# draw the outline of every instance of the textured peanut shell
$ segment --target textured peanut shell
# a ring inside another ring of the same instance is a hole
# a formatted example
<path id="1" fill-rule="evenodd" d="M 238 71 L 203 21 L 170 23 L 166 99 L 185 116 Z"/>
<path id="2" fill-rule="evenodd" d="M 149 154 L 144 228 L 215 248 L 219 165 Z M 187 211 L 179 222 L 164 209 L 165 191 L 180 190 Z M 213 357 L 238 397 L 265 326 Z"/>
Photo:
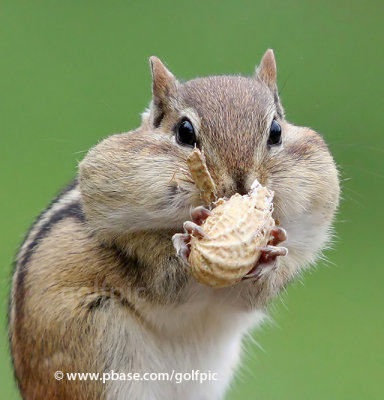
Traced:
<path id="1" fill-rule="evenodd" d="M 194 149 L 187 159 L 187 164 L 189 168 L 192 178 L 200 192 L 201 198 L 206 205 L 208 205 L 216 199 L 215 194 L 215 185 L 209 172 L 207 167 L 206 162 L 204 155 L 200 150 L 195 147 Z"/>
<path id="2" fill-rule="evenodd" d="M 273 207 L 272 202 L 274 194 L 261 185 L 257 185 L 248 195 L 235 194 L 227 201 L 220 199 L 212 211 L 212 215 L 206 219 L 202 227 L 207 237 L 201 238 L 191 236 L 191 252 L 189 258 L 193 275 L 199 282 L 212 287 L 223 287 L 232 285 L 241 280 L 256 264 L 262 253 L 256 248 L 266 246 L 270 236 L 270 230 L 276 225 L 272 215 Z"/>

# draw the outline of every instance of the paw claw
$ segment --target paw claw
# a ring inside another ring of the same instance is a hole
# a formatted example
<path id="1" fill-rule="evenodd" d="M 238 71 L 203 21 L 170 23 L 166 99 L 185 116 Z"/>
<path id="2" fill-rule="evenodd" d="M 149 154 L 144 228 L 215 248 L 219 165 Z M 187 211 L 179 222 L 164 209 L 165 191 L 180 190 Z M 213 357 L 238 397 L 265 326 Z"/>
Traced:
<path id="1" fill-rule="evenodd" d="M 188 261 L 190 253 L 190 244 L 189 246 L 190 239 L 190 235 L 186 233 L 182 234 L 183 233 L 173 234 L 172 240 L 177 256 L 187 265 L 189 265 L 189 261 Z"/>
<path id="2" fill-rule="evenodd" d="M 268 243 L 268 245 L 276 246 L 281 243 L 287 239 L 287 235 L 286 230 L 280 227 L 276 227 L 271 230 L 270 234 L 272 237 L 272 238 Z"/>
<path id="3" fill-rule="evenodd" d="M 210 210 L 202 206 L 200 206 L 191 210 L 191 218 L 194 223 L 198 225 L 201 225 L 212 213 Z"/>
<path id="4" fill-rule="evenodd" d="M 261 251 L 263 257 L 271 258 L 279 256 L 284 256 L 288 254 L 288 249 L 284 247 L 277 246 L 267 245 L 268 246 L 256 248 Z"/>
<path id="5" fill-rule="evenodd" d="M 207 236 L 203 230 L 200 225 L 213 213 L 202 205 L 191 210 L 191 217 L 192 221 L 188 221 L 184 222 L 183 226 L 185 233 L 180 233 L 173 235 L 172 239 L 174 247 L 177 255 L 185 264 L 189 265 L 190 245 L 191 235 L 202 238 Z"/>
<path id="6" fill-rule="evenodd" d="M 200 226 L 195 223 L 191 221 L 186 221 L 185 223 L 184 221 L 183 227 L 186 233 L 187 233 L 190 235 L 191 235 L 202 238 L 206 236 L 205 232 L 203 230 Z"/>

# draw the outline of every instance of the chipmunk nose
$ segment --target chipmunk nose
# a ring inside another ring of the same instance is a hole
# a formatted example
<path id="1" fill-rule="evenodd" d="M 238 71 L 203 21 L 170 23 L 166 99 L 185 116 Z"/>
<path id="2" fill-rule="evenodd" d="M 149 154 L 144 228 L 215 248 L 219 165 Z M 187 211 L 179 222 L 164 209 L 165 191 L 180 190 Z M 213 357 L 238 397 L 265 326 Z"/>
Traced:
<path id="1" fill-rule="evenodd" d="M 224 180 L 223 184 L 218 191 L 219 197 L 223 197 L 228 198 L 237 193 L 244 195 L 249 192 L 250 188 L 247 182 L 246 176 L 241 174 L 235 174 L 235 175 Z"/>
<path id="2" fill-rule="evenodd" d="M 234 179 L 235 189 L 236 193 L 243 195 L 247 194 L 249 190 L 246 186 L 245 180 L 243 176 L 238 176 L 235 181 Z"/>

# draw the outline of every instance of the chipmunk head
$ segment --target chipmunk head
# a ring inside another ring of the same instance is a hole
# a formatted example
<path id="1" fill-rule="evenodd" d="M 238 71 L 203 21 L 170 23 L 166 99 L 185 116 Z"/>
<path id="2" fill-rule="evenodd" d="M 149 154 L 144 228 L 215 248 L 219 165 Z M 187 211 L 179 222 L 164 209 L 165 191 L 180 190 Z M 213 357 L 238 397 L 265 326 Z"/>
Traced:
<path id="1" fill-rule="evenodd" d="M 247 193 L 255 179 L 275 191 L 275 199 L 279 220 L 287 215 L 296 216 L 309 210 L 319 197 L 326 203 L 337 203 L 338 186 L 333 161 L 321 136 L 309 129 L 293 126 L 285 120 L 283 108 L 278 94 L 276 61 L 272 49 L 266 52 L 252 77 L 232 76 L 213 76 L 194 79 L 183 83 L 178 81 L 156 56 L 150 58 L 153 80 L 153 97 L 149 113 L 145 115 L 146 122 L 155 130 L 171 136 L 174 144 L 184 151 L 190 150 L 195 146 L 203 150 L 207 161 L 208 168 L 215 182 L 219 197 L 228 197 L 237 192 L 243 194 Z M 320 171 L 331 176 L 335 189 L 328 195 Z"/>
<path id="2" fill-rule="evenodd" d="M 279 100 L 276 82 L 276 66 L 273 51 L 268 50 L 252 78 L 237 76 L 214 76 L 195 79 L 181 84 L 164 66 L 158 58 L 150 57 L 153 76 L 153 99 L 150 114 L 150 122 L 152 127 L 174 135 L 176 143 L 187 148 L 196 146 L 204 150 L 212 174 L 218 186 L 219 196 L 231 195 L 235 192 L 246 194 L 257 175 L 259 179 L 265 174 L 262 162 L 274 148 L 281 144 L 281 125 L 284 118 L 283 109 Z"/>
<path id="3" fill-rule="evenodd" d="M 141 127 L 136 131 L 109 137 L 91 150 L 80 165 L 80 184 L 85 212 L 93 231 L 103 233 L 103 237 L 115 238 L 127 231 L 150 230 L 182 231 L 183 221 L 190 219 L 190 207 L 201 205 L 200 193 L 190 178 L 186 160 L 195 145 L 203 150 L 209 171 L 215 184 L 218 197 L 229 197 L 236 192 L 246 194 L 256 179 L 274 192 L 274 217 L 289 234 L 285 244 L 290 253 L 284 260 L 291 260 L 292 270 L 299 264 L 303 265 L 314 260 L 319 250 L 324 247 L 338 201 L 339 191 L 337 171 L 333 160 L 321 136 L 310 129 L 294 126 L 286 121 L 277 88 L 277 70 L 273 50 L 267 50 L 253 76 L 214 76 L 179 82 L 157 57 L 150 57 L 152 73 L 152 100 L 149 110 L 144 113 Z"/>
<path id="4" fill-rule="evenodd" d="M 218 197 L 230 197 L 233 193 L 247 194 L 256 179 L 275 193 L 274 204 L 274 217 L 288 233 L 286 245 L 291 253 L 287 260 L 291 260 L 293 265 L 304 264 L 314 261 L 316 255 L 328 239 L 330 223 L 338 203 L 339 189 L 337 173 L 333 160 L 322 137 L 310 129 L 293 126 L 285 120 L 284 111 L 278 94 L 276 61 L 272 50 L 267 50 L 253 76 L 249 77 L 235 76 L 214 76 L 194 79 L 183 83 L 179 82 L 155 56 L 150 59 L 153 77 L 153 98 L 147 122 L 155 130 L 171 136 L 175 146 L 186 151 L 196 146 L 204 151 L 208 168 L 216 185 Z"/>

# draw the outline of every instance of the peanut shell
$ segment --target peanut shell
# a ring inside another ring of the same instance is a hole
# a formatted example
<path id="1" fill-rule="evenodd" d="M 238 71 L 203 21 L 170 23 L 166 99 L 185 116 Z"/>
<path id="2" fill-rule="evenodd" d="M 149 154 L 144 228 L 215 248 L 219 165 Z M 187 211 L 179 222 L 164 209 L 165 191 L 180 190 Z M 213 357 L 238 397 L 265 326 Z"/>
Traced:
<path id="1" fill-rule="evenodd" d="M 187 159 L 187 163 L 193 180 L 200 191 L 201 198 L 206 205 L 208 205 L 216 199 L 215 192 L 215 185 L 206 165 L 206 161 L 204 155 L 200 150 L 195 147 L 191 154 Z"/>
<path id="2" fill-rule="evenodd" d="M 189 259 L 193 276 L 201 283 L 218 288 L 232 285 L 240 281 L 256 264 L 262 253 L 256 248 L 266 246 L 270 237 L 270 231 L 276 224 L 272 217 L 273 207 L 273 193 L 256 181 L 248 195 L 235 194 L 228 200 L 219 199 L 215 204 L 211 216 L 207 218 L 201 226 L 207 237 L 201 238 L 192 236 L 190 244 L 191 248 Z"/>

